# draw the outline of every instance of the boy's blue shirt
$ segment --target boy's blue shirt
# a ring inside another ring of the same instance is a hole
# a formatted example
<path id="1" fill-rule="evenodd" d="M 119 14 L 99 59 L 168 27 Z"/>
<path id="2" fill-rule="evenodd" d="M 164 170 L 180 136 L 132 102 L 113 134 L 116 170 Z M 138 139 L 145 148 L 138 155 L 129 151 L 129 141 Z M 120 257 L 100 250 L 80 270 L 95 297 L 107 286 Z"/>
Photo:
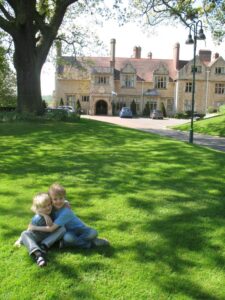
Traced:
<path id="1" fill-rule="evenodd" d="M 71 209 L 66 207 L 62 207 L 61 209 L 57 210 L 54 209 L 53 212 L 53 223 L 59 226 L 66 226 L 64 227 L 68 230 L 72 230 L 77 228 L 86 227 L 86 226 L 75 214 Z"/>
<path id="2" fill-rule="evenodd" d="M 39 226 L 46 226 L 46 223 L 44 217 L 38 214 L 35 214 L 32 219 L 31 222 L 32 225 Z"/>

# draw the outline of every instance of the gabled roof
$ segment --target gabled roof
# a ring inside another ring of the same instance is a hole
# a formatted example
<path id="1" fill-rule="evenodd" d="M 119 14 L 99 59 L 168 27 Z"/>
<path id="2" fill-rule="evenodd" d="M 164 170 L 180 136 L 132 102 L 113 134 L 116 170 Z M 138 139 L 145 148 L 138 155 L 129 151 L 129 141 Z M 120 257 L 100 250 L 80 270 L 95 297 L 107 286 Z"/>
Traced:
<path id="1" fill-rule="evenodd" d="M 170 79 L 175 80 L 177 73 L 173 59 L 162 59 L 140 58 L 131 58 L 115 57 L 115 79 L 119 81 L 121 71 L 125 66 L 129 64 L 136 70 L 137 80 L 143 81 L 142 80 L 150 82 L 153 80 L 153 72 L 163 66 L 166 70 L 167 68 Z M 111 58 L 109 57 L 85 57 L 84 59 L 91 63 L 91 67 L 101 67 L 106 68 L 110 66 L 110 62 Z M 179 69 L 183 67 L 189 61 L 179 61 Z M 69 63 L 73 61 L 71 57 L 64 57 L 61 59 Z"/>
<path id="2" fill-rule="evenodd" d="M 223 57 L 220 56 L 214 60 L 210 62 L 209 66 L 212 67 L 216 62 L 220 61 L 224 63 L 225 65 L 225 59 L 224 61 Z"/>

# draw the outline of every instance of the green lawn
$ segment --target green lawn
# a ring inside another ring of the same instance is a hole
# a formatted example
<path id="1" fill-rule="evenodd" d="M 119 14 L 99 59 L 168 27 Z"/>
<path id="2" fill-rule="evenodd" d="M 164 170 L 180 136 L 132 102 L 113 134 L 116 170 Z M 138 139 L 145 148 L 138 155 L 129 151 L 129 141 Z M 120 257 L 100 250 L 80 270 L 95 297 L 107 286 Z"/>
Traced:
<path id="1" fill-rule="evenodd" d="M 215 136 L 225 137 L 225 114 L 222 115 L 194 122 L 194 132 L 210 135 Z M 181 125 L 180 125 L 173 127 L 173 129 L 182 130 L 182 131 L 186 131 L 190 129 L 190 120 L 188 123 Z"/>
<path id="2" fill-rule="evenodd" d="M 122 128 L 112 125 L 83 119 L 78 123 L 48 123 L 44 124 L 32 123 L 20 123 L 0 124 L 0 192 L 1 196 L 0 207 L 0 285 L 0 300 L 44 300 L 112 300 L 217 299 L 225 299 L 225 153 L 200 147 L 129 129 Z M 46 268 L 40 269 L 33 262 L 24 248 L 14 249 L 13 244 L 22 230 L 26 228 L 32 215 L 30 208 L 33 195 L 40 191 L 46 191 L 49 185 L 57 180 L 66 187 L 69 201 L 76 212 L 85 222 L 96 229 L 111 242 L 111 247 L 88 250 L 71 249 L 60 251 L 55 247 L 48 255 L 49 263 Z"/>

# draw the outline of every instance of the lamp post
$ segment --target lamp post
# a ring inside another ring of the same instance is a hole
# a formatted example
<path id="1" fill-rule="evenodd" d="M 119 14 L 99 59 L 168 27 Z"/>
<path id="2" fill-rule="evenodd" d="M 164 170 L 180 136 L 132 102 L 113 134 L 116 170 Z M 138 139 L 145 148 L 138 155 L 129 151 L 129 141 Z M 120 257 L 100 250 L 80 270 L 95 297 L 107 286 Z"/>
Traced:
<path id="1" fill-rule="evenodd" d="M 196 54 L 197 40 L 204 40 L 206 39 L 205 35 L 203 31 L 202 25 L 202 21 L 200 20 L 196 21 L 198 22 L 193 22 L 189 27 L 189 33 L 188 38 L 186 42 L 186 44 L 193 44 L 193 67 L 192 74 L 193 72 L 192 83 L 192 91 L 191 110 L 191 125 L 189 135 L 189 143 L 193 143 L 193 135 L 194 131 L 193 126 L 194 113 L 195 99 L 195 83 L 196 63 Z M 192 32 L 193 34 L 193 39 L 192 36 Z"/>

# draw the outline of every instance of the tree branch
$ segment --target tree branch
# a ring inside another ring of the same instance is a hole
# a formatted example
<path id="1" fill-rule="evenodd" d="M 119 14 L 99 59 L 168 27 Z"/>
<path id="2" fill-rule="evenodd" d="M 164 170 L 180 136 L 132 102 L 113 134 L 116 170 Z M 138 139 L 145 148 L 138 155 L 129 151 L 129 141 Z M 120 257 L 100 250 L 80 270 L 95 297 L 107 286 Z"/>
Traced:
<path id="1" fill-rule="evenodd" d="M 56 5 L 54 13 L 54 14 L 48 25 L 43 22 L 44 21 L 39 18 L 38 20 L 41 24 L 42 32 L 42 36 L 39 42 L 39 44 L 37 48 L 39 55 L 40 60 L 41 58 L 40 64 L 44 63 L 50 48 L 53 42 L 57 35 L 59 27 L 61 26 L 64 17 L 67 9 L 71 4 L 78 2 L 78 0 L 57 0 L 55 1 Z"/>
<path id="2" fill-rule="evenodd" d="M 2 11 L 2 12 L 6 18 L 10 21 L 14 21 L 14 19 L 5 8 L 1 3 L 0 5 L 0 11 Z"/>
<path id="3" fill-rule="evenodd" d="M 0 27 L 9 34 L 13 37 L 15 32 L 13 24 L 5 19 L 1 16 L 0 17 Z"/>
<path id="4" fill-rule="evenodd" d="M 18 1 L 14 0 L 9 0 L 5 1 L 8 2 L 10 6 L 11 6 L 14 11 L 16 11 L 16 6 L 17 8 Z"/>

